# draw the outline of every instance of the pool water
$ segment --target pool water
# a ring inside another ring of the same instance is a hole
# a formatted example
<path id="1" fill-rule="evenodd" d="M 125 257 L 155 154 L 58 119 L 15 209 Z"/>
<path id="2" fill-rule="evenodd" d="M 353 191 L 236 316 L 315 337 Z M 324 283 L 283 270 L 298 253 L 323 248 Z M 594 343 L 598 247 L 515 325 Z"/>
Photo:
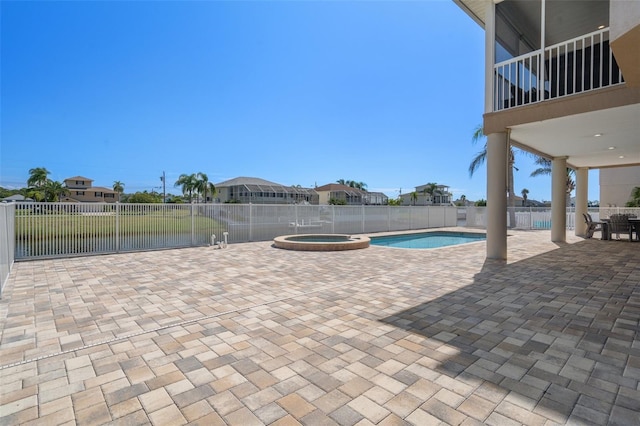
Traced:
<path id="1" fill-rule="evenodd" d="M 399 248 L 420 249 L 426 249 L 442 247 L 486 240 L 486 235 L 478 233 L 446 232 L 428 232 L 430 233 L 394 235 L 381 237 L 371 237 L 371 245 L 383 246 Z"/>

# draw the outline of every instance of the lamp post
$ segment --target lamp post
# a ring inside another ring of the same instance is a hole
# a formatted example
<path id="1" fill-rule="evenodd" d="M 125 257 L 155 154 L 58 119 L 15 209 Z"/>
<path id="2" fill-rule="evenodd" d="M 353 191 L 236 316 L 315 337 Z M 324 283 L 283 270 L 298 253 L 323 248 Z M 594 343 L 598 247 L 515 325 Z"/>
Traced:
<path id="1" fill-rule="evenodd" d="M 163 203 L 167 202 L 166 201 L 166 180 L 165 171 L 163 171 L 162 174 L 162 176 L 160 176 L 160 179 L 162 183 L 163 195 Z"/>

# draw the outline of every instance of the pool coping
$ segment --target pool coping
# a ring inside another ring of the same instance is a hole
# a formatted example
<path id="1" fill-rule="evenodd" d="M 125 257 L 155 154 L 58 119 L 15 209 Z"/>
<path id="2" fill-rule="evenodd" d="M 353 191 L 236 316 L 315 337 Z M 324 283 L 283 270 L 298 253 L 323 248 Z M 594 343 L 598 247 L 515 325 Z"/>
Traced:
<path id="1" fill-rule="evenodd" d="M 370 237 L 363 235 L 335 234 L 291 234 L 274 238 L 274 247 L 288 250 L 301 251 L 336 251 L 351 250 L 367 248 L 370 246 Z M 320 242 L 314 241 L 289 240 L 288 238 L 295 237 L 315 237 L 330 236 L 334 237 L 339 236 L 343 236 L 347 239 L 343 241 Z"/>

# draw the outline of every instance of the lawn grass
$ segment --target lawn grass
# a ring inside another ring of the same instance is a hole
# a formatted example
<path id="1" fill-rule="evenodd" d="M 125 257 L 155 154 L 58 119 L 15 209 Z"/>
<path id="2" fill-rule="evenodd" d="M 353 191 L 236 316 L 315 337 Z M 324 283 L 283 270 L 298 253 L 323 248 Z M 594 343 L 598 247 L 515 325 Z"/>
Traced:
<path id="1" fill-rule="evenodd" d="M 116 235 L 116 228 L 119 235 L 143 235 L 184 234 L 193 232 L 210 234 L 212 230 L 220 233 L 227 230 L 226 224 L 206 216 L 198 215 L 191 216 L 189 211 L 170 211 L 148 212 L 141 214 L 121 214 L 116 218 L 115 214 L 104 213 L 98 214 L 66 214 L 62 213 L 40 214 L 29 213 L 25 214 L 17 214 L 15 218 L 16 232 L 16 238 L 23 239 L 36 239 L 82 237 L 104 237 Z"/>

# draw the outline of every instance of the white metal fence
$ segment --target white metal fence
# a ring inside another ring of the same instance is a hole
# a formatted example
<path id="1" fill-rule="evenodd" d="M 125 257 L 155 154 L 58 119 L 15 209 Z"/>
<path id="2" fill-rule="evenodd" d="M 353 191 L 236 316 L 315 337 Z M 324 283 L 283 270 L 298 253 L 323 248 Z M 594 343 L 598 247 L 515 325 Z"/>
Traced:
<path id="1" fill-rule="evenodd" d="M 551 229 L 551 208 L 516 207 L 507 211 L 507 223 L 510 228 L 520 229 L 535 230 Z M 594 221 L 597 221 L 601 218 L 607 218 L 613 214 L 634 214 L 640 217 L 640 208 L 612 207 L 598 207 L 588 209 Z M 486 228 L 486 207 L 466 207 L 466 226 L 475 227 Z M 566 217 L 566 229 L 575 229 L 576 223 L 583 223 L 585 219 L 576 217 L 574 208 L 567 208 Z"/>
<path id="2" fill-rule="evenodd" d="M 10 272 L 14 261 L 15 237 L 15 224 L 14 220 L 15 216 L 15 205 L 12 203 L 0 203 L 0 294 L 1 294 Z"/>
<path id="3" fill-rule="evenodd" d="M 350 234 L 457 226 L 457 208 L 452 206 L 362 206 L 219 204 L 180 204 L 40 203 L 15 203 L 15 260 L 100 254 L 208 245 L 214 235 L 219 242 L 227 232 L 229 243 L 270 240 L 280 235 L 301 233 Z"/>
<path id="4" fill-rule="evenodd" d="M 494 65 L 494 111 L 495 111 L 570 95 L 624 82 L 622 75 L 609 46 L 609 28 L 604 28 L 594 32 L 513 58 Z"/>

